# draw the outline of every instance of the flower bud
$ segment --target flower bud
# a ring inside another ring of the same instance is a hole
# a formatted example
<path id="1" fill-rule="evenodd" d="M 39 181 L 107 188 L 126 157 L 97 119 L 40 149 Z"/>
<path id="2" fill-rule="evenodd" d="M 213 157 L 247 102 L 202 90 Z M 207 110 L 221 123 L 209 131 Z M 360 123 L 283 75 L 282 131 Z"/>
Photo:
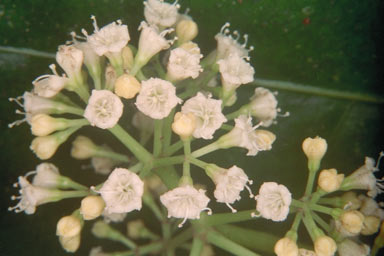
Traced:
<path id="1" fill-rule="evenodd" d="M 185 42 L 193 40 L 197 35 L 198 33 L 198 27 L 196 23 L 192 20 L 182 20 L 177 24 L 176 29 L 176 36 L 177 34 L 179 44 L 181 44 Z"/>
<path id="2" fill-rule="evenodd" d="M 99 217 L 102 213 L 105 207 L 105 203 L 101 197 L 99 196 L 87 196 L 81 201 L 81 205 L 80 212 L 82 215 L 84 220 L 91 220 L 96 218 Z"/>
<path id="3" fill-rule="evenodd" d="M 327 150 L 327 144 L 326 140 L 318 136 L 314 138 L 307 138 L 303 141 L 302 148 L 304 152 L 308 159 L 318 160 L 322 159 Z"/>
<path id="4" fill-rule="evenodd" d="M 137 239 L 143 238 L 142 236 L 142 232 L 145 228 L 144 223 L 140 220 L 137 220 L 133 221 L 129 221 L 127 224 L 127 233 L 130 238 Z"/>
<path id="5" fill-rule="evenodd" d="M 96 149 L 97 151 L 97 147 L 92 141 L 92 140 L 87 137 L 83 136 L 78 136 L 72 143 L 71 155 L 73 158 L 80 159 L 87 159 L 93 156 L 94 156 Z"/>
<path id="6" fill-rule="evenodd" d="M 314 251 L 305 249 L 304 248 L 300 248 L 299 251 L 299 256 L 316 256 L 316 253 Z"/>
<path id="7" fill-rule="evenodd" d="M 337 246 L 334 240 L 330 237 L 324 235 L 322 236 L 317 237 L 314 243 L 314 248 L 317 256 L 332 256 L 336 252 Z"/>
<path id="8" fill-rule="evenodd" d="M 342 182 L 344 178 L 344 174 L 337 174 L 337 170 L 333 168 L 331 169 L 325 169 L 321 171 L 318 180 L 318 184 L 321 189 L 329 193 L 333 192 L 339 189 Z"/>
<path id="9" fill-rule="evenodd" d="M 272 145 L 276 138 L 276 135 L 269 131 L 265 130 L 257 129 L 259 130 L 255 130 L 255 133 L 258 138 L 258 144 L 262 151 L 263 150 L 270 150 L 272 147 Z"/>
<path id="10" fill-rule="evenodd" d="M 73 215 L 68 215 L 70 216 L 65 216 L 60 219 L 57 224 L 56 232 L 56 236 L 57 235 L 61 237 L 72 237 L 80 234 L 80 232 L 82 228 L 82 224 L 80 220 L 80 219 Z"/>
<path id="11" fill-rule="evenodd" d="M 117 78 L 115 82 L 114 89 L 115 94 L 121 97 L 128 99 L 134 98 L 141 88 L 141 84 L 140 83 L 134 76 L 126 74 L 124 74 Z"/>
<path id="12" fill-rule="evenodd" d="M 76 252 L 80 245 L 80 242 L 81 238 L 80 234 L 77 235 L 69 237 L 66 237 L 60 236 L 59 239 L 61 245 L 65 251 L 73 253 L 74 252 Z"/>
<path id="13" fill-rule="evenodd" d="M 127 46 L 126 46 L 122 49 L 123 67 L 125 69 L 131 69 L 133 65 L 134 61 L 134 57 L 131 48 Z"/>
<path id="14" fill-rule="evenodd" d="M 192 113 L 187 113 L 177 112 L 174 117 L 174 121 L 172 124 L 172 130 L 183 139 L 186 139 L 190 137 L 193 133 L 196 127 L 196 118 L 194 114 Z"/>
<path id="15" fill-rule="evenodd" d="M 50 134 L 55 131 L 67 128 L 67 123 L 61 118 L 54 118 L 46 114 L 37 114 L 32 117 L 31 122 L 31 130 L 33 135 L 38 136 L 45 136 Z"/>
<path id="16" fill-rule="evenodd" d="M 47 136 L 37 137 L 31 142 L 30 149 L 35 153 L 37 157 L 43 160 L 49 159 L 53 156 L 60 144 L 60 143 L 56 136 L 52 135 Z"/>
<path id="17" fill-rule="evenodd" d="M 363 226 L 364 219 L 364 215 L 358 211 L 356 210 L 352 210 L 350 211 L 346 211 L 340 216 L 340 220 L 342 225 L 345 230 L 353 234 L 359 234 Z"/>
<path id="18" fill-rule="evenodd" d="M 370 252 L 370 247 L 365 244 L 360 244 L 351 240 L 352 239 L 345 239 L 340 243 L 338 245 L 338 252 L 340 256 L 368 256 Z"/>
<path id="19" fill-rule="evenodd" d="M 92 234 L 99 238 L 109 238 L 113 232 L 114 231 L 108 224 L 103 221 L 99 221 L 95 222 L 92 228 Z"/>
<path id="20" fill-rule="evenodd" d="M 375 216 L 365 216 L 362 229 L 361 232 L 361 234 L 366 235 L 372 235 L 376 233 L 379 229 L 380 223 L 381 222 L 379 218 Z"/>
<path id="21" fill-rule="evenodd" d="M 278 240 L 274 247 L 274 251 L 277 256 L 298 256 L 299 251 L 296 242 L 291 239 L 287 237 L 285 237 L 279 240 Z"/>

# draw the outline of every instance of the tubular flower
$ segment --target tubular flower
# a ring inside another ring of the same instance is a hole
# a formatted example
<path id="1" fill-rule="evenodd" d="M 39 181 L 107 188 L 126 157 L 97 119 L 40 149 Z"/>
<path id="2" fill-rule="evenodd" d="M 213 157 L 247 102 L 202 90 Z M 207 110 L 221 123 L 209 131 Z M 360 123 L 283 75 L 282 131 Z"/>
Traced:
<path id="1" fill-rule="evenodd" d="M 96 126 L 100 128 L 105 129 L 111 128 L 115 126 L 119 120 L 123 112 L 123 104 L 118 96 L 107 90 L 92 90 L 92 94 L 89 100 L 86 108 L 84 113 L 84 117 L 92 124 L 90 125 Z"/>
<path id="2" fill-rule="evenodd" d="M 227 21 L 222 27 L 220 31 L 215 37 L 217 41 L 217 60 L 226 58 L 232 54 L 236 54 L 240 57 L 248 57 L 249 53 L 249 52 L 253 50 L 253 49 L 252 45 L 248 50 L 246 47 L 248 39 L 248 35 L 244 35 L 244 43 L 242 44 L 239 43 L 238 40 L 240 36 L 237 31 L 234 31 L 233 34 L 236 38 L 233 38 L 230 34 L 229 27 L 230 25 Z"/>
<path id="3" fill-rule="evenodd" d="M 33 92 L 37 95 L 41 97 L 48 98 L 54 97 L 56 95 L 68 84 L 69 80 L 67 77 L 61 76 L 58 75 L 55 69 L 55 65 L 53 63 L 50 67 L 54 74 L 52 75 L 43 75 L 36 78 L 32 83 L 34 87 Z"/>
<path id="4" fill-rule="evenodd" d="M 210 214 L 211 210 L 207 206 L 210 200 L 205 194 L 205 190 L 200 189 L 198 190 L 193 187 L 189 185 L 178 187 L 160 196 L 160 200 L 163 205 L 167 208 L 168 212 L 168 217 L 183 218 L 182 224 L 178 224 L 180 228 L 184 224 L 187 219 L 199 219 L 201 211 L 208 210 Z"/>
<path id="5" fill-rule="evenodd" d="M 200 59 L 202 55 L 191 52 L 179 47 L 171 51 L 169 60 L 167 68 L 167 74 L 170 79 L 174 81 L 182 80 L 190 77 L 194 79 L 198 76 L 202 69 L 200 65 Z"/>
<path id="6" fill-rule="evenodd" d="M 93 19 L 94 33 L 89 36 L 84 29 L 83 32 L 87 37 L 87 40 L 93 50 L 97 55 L 101 56 L 110 53 L 117 53 L 121 51 L 127 44 L 129 42 L 130 38 L 127 25 L 123 25 L 120 19 L 105 26 L 100 29 L 97 25 L 95 16 L 91 16 L 92 21 Z"/>
<path id="7" fill-rule="evenodd" d="M 196 117 L 196 128 L 193 134 L 194 138 L 212 139 L 215 131 L 220 128 L 223 123 L 227 121 L 226 117 L 222 114 L 221 107 L 222 101 L 218 100 L 212 99 L 210 95 L 206 96 L 200 92 L 195 96 L 186 101 L 182 107 L 182 113 L 193 113 Z"/>
<path id="8" fill-rule="evenodd" d="M 178 10 L 180 6 L 178 5 L 176 0 L 173 4 L 171 4 L 167 3 L 162 0 L 148 0 L 144 2 L 145 7 L 144 10 L 144 15 L 146 19 L 149 24 L 158 26 L 159 27 L 170 27 L 174 25 L 176 23 L 178 15 Z"/>
<path id="9" fill-rule="evenodd" d="M 289 212 L 289 207 L 291 203 L 292 199 L 291 194 L 289 191 L 284 185 L 280 185 L 274 182 L 264 182 L 260 188 L 259 193 L 255 198 L 257 201 L 257 210 L 263 218 L 274 220 L 272 221 L 281 221 L 285 220 Z"/>
<path id="10" fill-rule="evenodd" d="M 36 174 L 34 175 L 32 183 L 33 185 L 48 188 L 57 188 L 60 182 L 60 174 L 58 168 L 54 165 L 50 163 L 41 163 L 36 167 L 36 171 L 29 172 L 29 174 Z"/>
<path id="11" fill-rule="evenodd" d="M 181 103 L 181 99 L 176 96 L 176 90 L 174 86 L 168 81 L 157 78 L 149 78 L 151 79 L 142 82 L 142 87 L 136 99 L 136 105 L 141 112 L 150 117 L 154 119 L 162 119 L 168 116 L 171 111 L 177 104 Z"/>
<path id="12" fill-rule="evenodd" d="M 129 212 L 135 210 L 140 210 L 142 206 L 142 197 L 144 190 L 144 184 L 138 176 L 134 173 L 124 168 L 115 168 L 104 183 L 102 187 L 99 192 L 106 204 L 106 208 L 105 209 L 107 213 L 124 213 Z"/>
<path id="13" fill-rule="evenodd" d="M 251 98 L 249 113 L 257 119 L 262 122 L 262 126 L 268 127 L 273 123 L 277 116 L 277 113 L 281 110 L 277 106 L 278 103 L 276 99 L 274 94 L 269 90 L 261 87 L 255 89 L 254 95 Z"/>
<path id="14" fill-rule="evenodd" d="M 83 62 L 84 56 L 82 51 L 78 49 L 73 45 L 63 45 L 59 46 L 58 51 L 56 54 L 56 61 L 69 77 L 73 77 L 78 75 L 80 74 Z"/>
<path id="15" fill-rule="evenodd" d="M 220 148 L 238 147 L 242 147 L 248 150 L 247 156 L 255 156 L 259 151 L 270 150 L 274 141 L 276 137 L 273 133 L 265 130 L 257 130 L 255 129 L 261 125 L 252 126 L 252 118 L 250 117 L 247 118 L 244 114 L 235 119 L 235 127 L 228 133 L 219 138 Z"/>

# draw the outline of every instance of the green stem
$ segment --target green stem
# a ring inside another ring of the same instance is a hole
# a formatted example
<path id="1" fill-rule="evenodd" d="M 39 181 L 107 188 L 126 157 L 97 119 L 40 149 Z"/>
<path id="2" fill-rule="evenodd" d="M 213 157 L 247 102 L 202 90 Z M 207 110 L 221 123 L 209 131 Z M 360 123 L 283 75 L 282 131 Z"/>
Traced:
<path id="1" fill-rule="evenodd" d="M 195 158 L 191 157 L 189 157 L 189 161 L 193 164 L 203 169 L 205 169 L 208 164 L 208 163 L 205 162 Z"/>
<path id="2" fill-rule="evenodd" d="M 304 215 L 303 222 L 313 242 L 315 242 L 316 238 L 320 235 L 318 232 L 319 229 L 318 228 L 312 218 L 310 211 L 307 209 L 306 208 Z"/>
<path id="3" fill-rule="evenodd" d="M 153 162 L 153 167 L 160 167 L 169 166 L 177 164 L 180 164 L 184 162 L 185 158 L 185 156 L 183 155 L 178 155 L 180 156 L 175 156 L 160 158 L 155 159 Z"/>
<path id="4" fill-rule="evenodd" d="M 154 157 L 156 157 L 160 155 L 162 148 L 162 134 L 163 124 L 163 120 L 155 120 L 154 135 L 153 152 Z"/>
<path id="5" fill-rule="evenodd" d="M 182 148 L 183 148 L 183 142 L 184 141 L 180 140 L 178 141 L 167 148 L 166 149 L 164 153 L 164 154 L 168 156 L 171 155 L 172 155 Z"/>
<path id="6" fill-rule="evenodd" d="M 249 113 L 248 112 L 248 105 L 244 105 L 244 106 L 237 110 L 229 114 L 228 114 L 225 116 L 228 121 L 231 120 L 232 120 L 238 117 L 240 115 Z"/>
<path id="7" fill-rule="evenodd" d="M 219 149 L 219 147 L 218 143 L 214 142 L 212 143 L 207 145 L 191 153 L 191 156 L 197 158 L 212 152 L 218 149 Z"/>
<path id="8" fill-rule="evenodd" d="M 168 247 L 166 248 L 175 248 L 179 246 L 193 237 L 193 229 L 190 227 L 186 229 L 172 238 L 168 243 L 166 246 Z"/>
<path id="9" fill-rule="evenodd" d="M 145 192 L 142 199 L 143 199 L 143 203 L 149 208 L 151 209 L 154 214 L 160 222 L 163 222 L 164 218 L 162 213 L 160 209 L 154 200 L 152 196 L 149 192 Z"/>
<path id="10" fill-rule="evenodd" d="M 336 219 L 339 218 L 343 211 L 343 210 L 336 208 L 331 208 L 315 204 L 308 204 L 308 206 L 311 210 L 323 213 L 330 215 L 334 218 Z"/>
<path id="11" fill-rule="evenodd" d="M 300 212 L 296 213 L 296 215 L 290 230 L 291 231 L 297 232 L 297 231 L 302 219 L 302 214 L 303 213 Z"/>
<path id="12" fill-rule="evenodd" d="M 154 170 L 154 173 L 159 176 L 162 181 L 168 188 L 168 189 L 172 189 L 178 186 L 178 183 L 180 179 L 180 177 L 173 166 L 170 166 L 166 168 L 159 168 Z"/>
<path id="13" fill-rule="evenodd" d="M 309 170 L 309 174 L 308 177 L 305 191 L 304 196 L 304 197 L 308 197 L 312 192 L 313 188 L 313 186 L 315 179 L 317 171 Z"/>
<path id="14" fill-rule="evenodd" d="M 90 195 L 90 193 L 87 189 L 87 191 L 82 190 L 80 191 L 59 191 L 58 196 L 59 199 L 56 201 L 60 200 L 70 198 L 84 197 Z"/>
<path id="15" fill-rule="evenodd" d="M 95 154 L 96 156 L 101 157 L 109 158 L 115 160 L 120 161 L 118 162 L 126 163 L 130 162 L 130 161 L 129 157 L 123 154 L 122 154 L 108 150 L 102 147 L 100 147 L 96 150 Z"/>
<path id="16" fill-rule="evenodd" d="M 82 84 L 78 84 L 71 87 L 74 92 L 86 103 L 87 103 L 90 96 L 89 92 L 88 91 L 85 87 L 86 86 Z"/>
<path id="17" fill-rule="evenodd" d="M 72 188 L 72 189 L 88 191 L 89 188 L 74 181 L 68 177 L 62 176 L 60 176 L 59 179 L 59 186 L 57 187 L 64 189 Z"/>
<path id="18" fill-rule="evenodd" d="M 238 222 L 250 220 L 253 218 L 251 214 L 255 211 L 253 210 L 248 210 L 244 211 L 239 211 L 235 213 L 217 213 L 210 216 L 205 215 L 207 214 L 203 214 L 202 213 L 200 222 L 202 222 L 204 226 L 213 226 L 225 224 Z"/>
<path id="19" fill-rule="evenodd" d="M 189 256 L 200 256 L 204 246 L 204 242 L 197 236 L 195 236 L 193 240 L 192 247 Z"/>
<path id="20" fill-rule="evenodd" d="M 315 222 L 317 222 L 328 234 L 331 233 L 332 230 L 329 224 L 324 221 L 317 213 L 313 212 L 311 212 L 313 218 Z"/>
<path id="21" fill-rule="evenodd" d="M 250 256 L 260 256 L 259 254 L 255 253 L 240 245 L 225 237 L 221 234 L 218 232 L 213 230 L 209 230 L 206 237 L 208 242 L 209 242 L 218 247 L 231 253 L 235 255 Z"/>
<path id="22" fill-rule="evenodd" d="M 151 162 L 153 158 L 151 154 L 129 134 L 118 124 L 108 130 L 127 147 L 135 156 L 138 159 L 142 162 L 146 163 L 147 162 Z"/>
<path id="23" fill-rule="evenodd" d="M 367 102 L 376 103 L 380 103 L 378 104 L 384 103 L 384 99 L 383 98 L 371 95 L 349 92 L 345 92 L 334 90 L 316 87 L 308 85 L 298 84 L 290 82 L 260 79 L 255 79 L 251 85 L 255 85 L 274 89 L 291 91 L 306 94 L 317 95 L 327 97 L 352 100 Z"/>
<path id="24" fill-rule="evenodd" d="M 55 59 L 56 55 L 54 53 L 50 53 L 36 50 L 32 49 L 24 48 L 19 48 L 8 46 L 0 46 L 0 51 L 4 52 L 20 54 L 34 56 L 36 57 L 49 58 Z"/>
<path id="25" fill-rule="evenodd" d="M 318 188 L 316 192 L 312 194 L 310 202 L 313 203 L 317 203 L 321 197 L 327 194 L 328 193 L 323 190 L 319 188 Z"/>
<path id="26" fill-rule="evenodd" d="M 331 198 L 323 198 L 319 199 L 318 203 L 320 204 L 324 204 L 329 205 L 334 207 L 343 208 L 345 204 L 345 202 L 339 197 L 335 197 Z"/>
<path id="27" fill-rule="evenodd" d="M 175 108 L 174 108 L 169 115 L 165 118 L 163 128 L 163 147 L 164 147 L 163 151 L 167 150 L 170 144 L 171 144 L 172 132 L 171 127 L 174 117 L 175 112 Z"/>
<path id="28" fill-rule="evenodd" d="M 191 153 L 191 151 L 190 140 L 185 140 L 183 141 L 184 147 L 184 152 L 185 158 L 183 164 L 183 176 L 186 176 L 191 177 L 190 172 L 190 163 L 189 159 L 188 159 Z"/>
<path id="29" fill-rule="evenodd" d="M 144 166 L 143 163 L 139 162 L 140 163 L 136 163 L 135 165 L 129 167 L 129 170 L 136 173 L 140 171 L 143 167 Z"/>
<path id="30" fill-rule="evenodd" d="M 118 252 L 113 253 L 109 253 L 106 255 L 117 256 L 130 256 L 145 255 L 153 253 L 153 255 L 157 254 L 163 247 L 163 243 L 161 242 L 154 242 L 147 245 L 137 247 L 136 249 L 132 251 Z"/>

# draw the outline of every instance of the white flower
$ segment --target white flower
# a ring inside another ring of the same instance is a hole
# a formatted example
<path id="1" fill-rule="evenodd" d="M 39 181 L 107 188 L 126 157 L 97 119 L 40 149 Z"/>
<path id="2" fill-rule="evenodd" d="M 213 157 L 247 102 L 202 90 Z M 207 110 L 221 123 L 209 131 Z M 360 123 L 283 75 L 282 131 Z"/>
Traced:
<path id="1" fill-rule="evenodd" d="M 184 224 L 187 219 L 199 219 L 201 211 L 206 210 L 211 210 L 207 208 L 208 203 L 210 200 L 205 194 L 205 190 L 200 189 L 198 190 L 193 187 L 189 185 L 185 185 L 187 186 L 178 187 L 160 196 L 160 200 L 163 205 L 167 208 L 168 212 L 168 217 L 183 218 L 182 224 L 179 224 L 179 228 Z"/>
<path id="2" fill-rule="evenodd" d="M 41 97 L 48 98 L 50 98 L 56 95 L 68 84 L 69 80 L 67 77 L 59 76 L 56 71 L 55 69 L 55 65 L 53 64 L 49 66 L 54 73 L 54 75 L 43 75 L 36 78 L 32 83 L 34 86 L 33 92 L 37 95 Z"/>
<path id="3" fill-rule="evenodd" d="M 100 128 L 105 129 L 111 128 L 115 126 L 119 120 L 123 112 L 123 104 L 118 96 L 107 90 L 93 90 L 87 106 L 84 113 L 84 117 L 92 124 L 90 125 L 96 126 Z"/>
<path id="4" fill-rule="evenodd" d="M 176 90 L 174 86 L 169 82 L 158 78 L 149 78 L 151 79 L 142 82 L 142 87 L 136 99 L 136 105 L 139 110 L 146 115 L 154 119 L 162 119 L 168 116 L 171 111 L 177 104 L 181 103 L 181 99 L 176 96 Z"/>
<path id="5" fill-rule="evenodd" d="M 139 177 L 139 176 L 125 168 L 116 168 L 109 176 L 99 191 L 106 204 L 106 213 L 124 213 L 129 212 L 135 210 L 140 210 L 142 206 L 142 197 L 144 189 L 144 184 Z"/>
<path id="6" fill-rule="evenodd" d="M 236 30 L 233 34 L 236 38 L 231 37 L 228 27 L 231 25 L 228 23 L 225 24 L 224 24 L 220 31 L 215 37 L 217 41 L 217 59 L 224 59 L 231 55 L 232 54 L 236 54 L 240 57 L 248 57 L 249 52 L 253 49 L 252 45 L 249 49 L 244 48 L 247 46 L 248 35 L 244 35 L 244 41 L 243 45 L 239 44 L 238 40 L 240 36 Z"/>
<path id="7" fill-rule="evenodd" d="M 40 113 L 47 113 L 45 114 L 53 113 L 57 113 L 58 108 L 56 108 L 56 102 L 52 100 L 42 97 L 41 97 L 29 92 L 25 92 L 22 97 L 23 99 L 24 104 L 23 105 L 27 120 L 30 121 L 30 118 L 34 115 Z"/>
<path id="8" fill-rule="evenodd" d="M 358 198 L 360 200 L 361 204 L 361 206 L 359 210 L 362 213 L 366 216 L 373 216 L 377 217 L 381 220 L 383 220 L 384 218 L 384 211 L 375 200 L 369 197 L 367 197 L 364 195 L 359 195 Z"/>
<path id="9" fill-rule="evenodd" d="M 145 7 L 144 10 L 144 15 L 149 24 L 154 25 L 161 27 L 169 27 L 173 26 L 176 22 L 178 16 L 178 12 L 179 6 L 176 1 L 172 4 L 167 3 L 162 0 L 148 0 L 144 2 Z"/>
<path id="10" fill-rule="evenodd" d="M 173 29 L 164 30 L 160 34 L 156 26 L 149 25 L 144 21 L 142 21 L 138 29 L 141 30 L 139 41 L 139 45 L 137 54 L 135 58 L 135 65 L 142 66 L 148 62 L 150 58 L 162 50 L 168 49 L 173 42 L 173 40 L 165 40 L 165 35 L 173 31 Z"/>
<path id="11" fill-rule="evenodd" d="M 78 49 L 73 45 L 60 45 L 56 54 L 56 60 L 57 62 L 69 77 L 71 77 L 76 76 L 80 74 L 84 56 L 82 51 Z"/>
<path id="12" fill-rule="evenodd" d="M 95 52 L 89 42 L 81 42 L 76 40 L 76 37 L 78 37 L 75 32 L 71 33 L 73 40 L 74 46 L 83 52 L 84 58 L 84 63 L 87 67 L 92 77 L 93 76 L 99 76 L 101 73 L 100 59 L 99 55 Z"/>
<path id="13" fill-rule="evenodd" d="M 15 211 L 16 213 L 24 211 L 27 214 L 33 214 L 36 210 L 37 206 L 45 203 L 57 201 L 59 195 L 57 190 L 53 190 L 32 185 L 29 182 L 25 177 L 21 176 L 18 178 L 18 182 L 13 186 L 20 187 L 19 194 L 20 192 L 20 196 L 12 196 L 12 200 L 21 199 L 16 206 L 7 208 L 10 211 Z"/>
<path id="14" fill-rule="evenodd" d="M 378 194 L 383 193 L 384 189 L 384 185 L 382 184 L 383 180 L 377 179 L 373 173 L 379 171 L 378 166 L 381 158 L 384 154 L 383 152 L 381 152 L 376 166 L 375 164 L 375 160 L 366 156 L 365 160 L 365 164 L 356 170 L 350 175 L 345 178 L 340 188 L 344 190 L 357 189 L 368 190 L 368 195 L 373 198 Z"/>
<path id="15" fill-rule="evenodd" d="M 271 219 L 273 221 L 281 221 L 285 220 L 289 212 L 289 208 L 292 199 L 291 194 L 287 188 L 283 185 L 280 185 L 274 182 L 264 182 L 260 188 L 259 193 L 255 198 L 257 201 L 257 210 L 261 216 L 267 219 Z"/>
<path id="16" fill-rule="evenodd" d="M 112 170 L 118 163 L 114 160 L 110 158 L 102 157 L 97 157 L 95 156 L 91 158 L 91 165 L 97 174 L 108 175 Z"/>
<path id="17" fill-rule="evenodd" d="M 247 188 L 250 194 L 250 197 L 253 197 L 250 188 L 246 185 L 247 183 L 252 184 L 252 181 L 248 179 L 248 177 L 241 168 L 235 166 L 230 167 L 232 168 L 226 169 L 221 169 L 212 172 L 212 176 L 213 180 L 216 185 L 216 188 L 214 192 L 214 195 L 218 202 L 225 203 L 235 214 L 236 210 L 229 204 L 233 204 L 235 201 L 240 200 L 240 192 Z"/>
<path id="18" fill-rule="evenodd" d="M 254 69 L 249 63 L 245 61 L 244 57 L 241 57 L 236 54 L 232 54 L 224 59 L 220 59 L 217 63 L 219 64 L 219 68 L 221 75 L 223 83 L 225 89 L 230 90 L 235 89 L 242 84 L 246 84 L 252 82 L 254 79 Z"/>
<path id="19" fill-rule="evenodd" d="M 32 183 L 33 185 L 48 188 L 55 188 L 59 185 L 60 181 L 60 174 L 58 168 L 54 165 L 50 163 L 41 163 L 36 167 L 36 171 L 29 172 L 35 174 L 33 178 Z"/>
<path id="20" fill-rule="evenodd" d="M 182 107 L 182 113 L 193 113 L 197 119 L 196 128 L 193 134 L 194 138 L 212 139 L 215 131 L 220 128 L 223 123 L 227 121 L 221 110 L 222 101 L 218 100 L 212 99 L 210 95 L 206 96 L 199 92 L 196 96 L 189 99 L 185 103 Z"/>
<path id="21" fill-rule="evenodd" d="M 100 56 L 104 55 L 108 53 L 117 53 L 121 51 L 127 44 L 129 42 L 130 38 L 127 25 L 122 25 L 121 19 L 107 25 L 99 29 L 96 22 L 96 18 L 93 16 L 90 17 L 93 19 L 93 25 L 95 30 L 93 34 L 89 36 L 83 29 L 83 32 L 87 37 L 88 42 L 96 54 Z"/>
<path id="22" fill-rule="evenodd" d="M 194 79 L 198 76 L 202 69 L 200 65 L 200 59 L 202 55 L 193 53 L 184 49 L 179 47 L 171 51 L 169 60 L 167 68 L 167 74 L 171 80 L 176 81 L 185 79 L 189 77 Z"/>
<path id="23" fill-rule="evenodd" d="M 227 148 L 236 146 L 237 147 L 241 147 L 248 150 L 247 156 L 254 156 L 260 151 L 270 150 L 272 148 L 271 144 L 275 141 L 276 137 L 273 133 L 265 130 L 254 130 L 260 125 L 252 126 L 252 118 L 250 117 L 247 118 L 244 114 L 235 119 L 235 127 L 228 133 L 222 136 L 219 140 L 220 148 Z"/>
<path id="24" fill-rule="evenodd" d="M 277 107 L 277 101 L 273 93 L 267 89 L 260 87 L 255 89 L 254 95 L 251 97 L 250 108 L 250 114 L 255 117 L 262 122 L 262 126 L 267 127 L 271 125 L 274 121 L 279 111 Z"/>

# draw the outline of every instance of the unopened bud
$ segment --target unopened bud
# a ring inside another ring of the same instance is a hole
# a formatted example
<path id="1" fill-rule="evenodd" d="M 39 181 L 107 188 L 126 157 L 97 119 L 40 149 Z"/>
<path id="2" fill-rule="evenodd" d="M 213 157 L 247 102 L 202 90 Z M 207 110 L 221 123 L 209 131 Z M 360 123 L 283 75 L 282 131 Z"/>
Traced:
<path id="1" fill-rule="evenodd" d="M 30 149 L 35 153 L 37 157 L 43 160 L 45 160 L 51 158 L 54 154 L 61 143 L 59 142 L 58 138 L 54 135 L 50 135 L 48 136 L 36 137 L 32 142 L 30 146 Z"/>
<path id="2" fill-rule="evenodd" d="M 103 199 L 99 196 L 87 196 L 81 201 L 81 205 L 80 212 L 82 215 L 84 220 L 91 220 L 96 218 L 99 217 L 102 213 L 105 207 L 105 203 Z"/>
<path id="3" fill-rule="evenodd" d="M 317 171 L 320 165 L 320 162 L 327 150 L 327 144 L 326 140 L 318 136 L 314 138 L 307 138 L 303 141 L 302 148 L 304 152 L 308 159 L 308 163 L 310 168 L 316 171 Z"/>
<path id="4" fill-rule="evenodd" d="M 134 76 L 126 74 L 124 74 L 117 78 L 115 82 L 114 89 L 115 94 L 121 97 L 128 99 L 134 98 L 141 88 L 141 84 L 140 83 Z"/>
<path id="5" fill-rule="evenodd" d="M 343 201 L 344 205 L 343 204 L 344 209 L 353 210 L 359 209 L 361 205 L 361 201 L 360 200 L 357 196 L 355 192 L 351 191 L 348 191 L 341 196 L 341 200 Z"/>
<path id="6" fill-rule="evenodd" d="M 33 135 L 38 136 L 45 136 L 50 134 L 55 131 L 67 128 L 67 122 L 63 121 L 65 120 L 61 118 L 54 118 L 46 114 L 37 114 L 32 117 L 31 122 L 31 130 Z"/>
<path id="7" fill-rule="evenodd" d="M 314 243 L 314 248 L 317 256 L 332 256 L 335 254 L 337 247 L 337 246 L 334 240 L 330 237 L 323 235 L 325 236 L 320 236 L 317 238 L 316 239 Z"/>
<path id="8" fill-rule="evenodd" d="M 363 226 L 364 219 L 364 215 L 358 211 L 356 210 L 352 210 L 350 211 L 346 211 L 340 216 L 340 220 L 342 225 L 344 229 L 352 234 L 359 234 Z"/>
<path id="9" fill-rule="evenodd" d="M 277 256 L 298 256 L 299 251 L 296 242 L 291 239 L 287 237 L 281 238 L 283 239 L 278 240 L 274 247 L 274 251 Z"/>
<path id="10" fill-rule="evenodd" d="M 194 114 L 192 113 L 187 113 L 185 114 L 181 112 L 177 112 L 174 117 L 174 121 L 172 124 L 172 130 L 177 134 L 183 139 L 189 138 L 193 133 L 196 127 L 196 118 Z"/>
<path id="11" fill-rule="evenodd" d="M 73 215 L 68 215 L 70 216 L 65 216 L 60 219 L 57 224 L 56 232 L 56 236 L 57 235 L 61 237 L 72 237 L 80 234 L 80 232 L 82 228 L 82 224 L 80 220 L 80 219 Z"/>
<path id="12" fill-rule="evenodd" d="M 333 168 L 331 169 L 325 169 L 321 171 L 318 180 L 318 184 L 321 189 L 329 193 L 338 190 L 344 178 L 344 174 L 337 174 L 337 170 Z"/>
<path id="13" fill-rule="evenodd" d="M 122 49 L 123 67 L 125 69 L 126 69 L 130 70 L 132 67 L 134 62 L 134 58 L 131 48 L 127 46 L 126 46 Z"/>
<path id="14" fill-rule="evenodd" d="M 258 129 L 254 131 L 257 136 L 258 140 L 258 145 L 261 149 L 262 150 L 269 150 L 272 148 L 272 144 L 273 144 L 276 138 L 276 135 L 269 131 L 260 129 Z"/>
<path id="15" fill-rule="evenodd" d="M 198 33 L 198 27 L 196 23 L 192 20 L 183 20 L 179 22 L 176 27 L 176 34 L 178 38 L 179 43 L 181 44 L 185 42 L 193 40 L 197 35 Z"/>
<path id="16" fill-rule="evenodd" d="M 81 238 L 80 234 L 77 235 L 69 237 L 65 237 L 61 236 L 59 238 L 60 243 L 65 251 L 72 253 L 77 251 L 80 245 L 80 238 Z"/>
<path id="17" fill-rule="evenodd" d="M 87 137 L 83 136 L 78 136 L 72 143 L 71 155 L 73 158 L 80 159 L 87 159 L 93 157 L 97 148 L 97 147 L 92 141 L 92 140 Z"/>
<path id="18" fill-rule="evenodd" d="M 372 235 L 376 233 L 379 229 L 380 223 L 381 222 L 379 218 L 375 216 L 365 216 L 362 229 L 361 232 L 361 234 L 366 235 Z"/>
<path id="19" fill-rule="evenodd" d="M 338 245 L 338 252 L 340 256 L 368 256 L 370 252 L 370 247 L 365 244 L 360 244 L 350 239 L 345 239 L 340 243 Z"/>

